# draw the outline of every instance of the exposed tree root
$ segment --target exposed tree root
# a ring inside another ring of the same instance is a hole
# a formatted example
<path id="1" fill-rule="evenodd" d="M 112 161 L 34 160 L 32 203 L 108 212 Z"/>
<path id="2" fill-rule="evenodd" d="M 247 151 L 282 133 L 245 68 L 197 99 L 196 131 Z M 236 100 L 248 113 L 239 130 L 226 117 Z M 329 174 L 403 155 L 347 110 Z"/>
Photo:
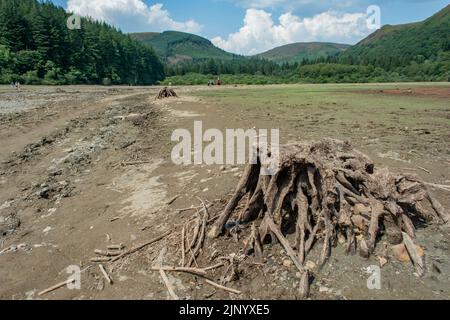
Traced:
<path id="1" fill-rule="evenodd" d="M 224 232 L 229 225 L 241 225 L 251 224 L 251 233 L 246 242 L 245 253 L 254 252 L 258 260 L 262 260 L 262 243 L 269 241 L 278 241 L 302 274 L 301 296 L 307 295 L 308 271 L 303 266 L 308 254 L 315 244 L 321 243 L 322 247 L 319 265 L 325 264 L 330 255 L 331 248 L 337 244 L 337 238 L 345 238 L 347 252 L 359 251 L 363 257 L 368 257 L 373 253 L 380 235 L 386 234 L 388 241 L 394 244 L 404 242 L 420 275 L 424 272 L 423 262 L 414 250 L 415 230 L 418 222 L 448 222 L 449 216 L 439 202 L 429 193 L 424 182 L 414 175 L 395 175 L 383 168 L 375 169 L 374 164 L 366 155 L 354 149 L 349 143 L 330 139 L 325 139 L 317 142 L 287 145 L 280 148 L 280 170 L 273 176 L 260 175 L 262 168 L 261 161 L 247 166 L 234 194 L 221 215 L 208 233 L 209 237 L 217 237 Z M 246 195 L 247 203 L 244 209 L 238 214 L 233 215 L 234 210 Z M 432 208 L 428 210 L 421 204 L 427 200 Z M 290 234 L 294 235 L 294 243 L 286 238 Z"/>

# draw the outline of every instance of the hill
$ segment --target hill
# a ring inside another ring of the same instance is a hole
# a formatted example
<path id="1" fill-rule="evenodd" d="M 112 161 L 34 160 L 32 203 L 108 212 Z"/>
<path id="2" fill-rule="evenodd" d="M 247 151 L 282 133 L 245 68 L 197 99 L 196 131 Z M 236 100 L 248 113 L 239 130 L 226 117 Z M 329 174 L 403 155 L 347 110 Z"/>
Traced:
<path id="1" fill-rule="evenodd" d="M 295 43 L 282 46 L 273 49 L 258 55 L 259 57 L 263 58 L 279 63 L 289 62 L 290 63 L 303 61 L 304 59 L 309 60 L 314 60 L 321 57 L 325 58 L 329 56 L 334 56 L 346 50 L 351 45 L 331 43 L 310 42 L 308 43 Z"/>
<path id="2" fill-rule="evenodd" d="M 131 37 L 153 47 L 157 54 L 162 58 L 172 64 L 179 62 L 193 60 L 213 59 L 228 60 L 238 56 L 227 52 L 215 46 L 208 40 L 202 37 L 192 34 L 174 31 L 166 31 L 161 33 L 155 33 L 151 32 L 143 33 L 135 33 L 131 34 Z"/>
<path id="3" fill-rule="evenodd" d="M 391 25 L 386 25 L 340 55 L 340 61 L 346 63 L 369 64 L 391 70 L 397 67 L 410 65 L 414 61 L 419 64 L 431 61 L 448 61 L 450 48 L 450 5 L 449 5 L 431 17 L 421 22 L 393 26 Z"/>

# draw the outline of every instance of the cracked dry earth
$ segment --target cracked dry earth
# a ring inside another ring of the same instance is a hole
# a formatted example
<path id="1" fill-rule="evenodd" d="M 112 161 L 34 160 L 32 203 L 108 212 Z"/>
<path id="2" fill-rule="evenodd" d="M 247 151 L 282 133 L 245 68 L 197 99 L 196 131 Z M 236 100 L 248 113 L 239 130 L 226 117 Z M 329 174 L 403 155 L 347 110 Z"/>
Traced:
<path id="1" fill-rule="evenodd" d="M 213 97 L 203 97 L 197 94 L 202 88 L 175 88 L 180 98 L 154 100 L 160 88 L 96 87 L 81 86 L 60 88 L 42 87 L 28 87 L 19 93 L 0 88 L 0 279 L 0 299 L 167 299 L 169 295 L 159 273 L 150 269 L 158 263 L 171 266 L 179 265 L 180 226 L 194 217 L 197 212 L 177 210 L 199 205 L 198 196 L 208 204 L 211 217 L 221 212 L 238 181 L 243 168 L 236 166 L 175 166 L 171 160 L 171 133 L 178 128 L 193 130 L 193 120 L 202 120 L 205 128 L 270 128 L 266 114 L 235 108 Z M 382 290 L 367 289 L 367 267 L 380 263 L 375 255 L 368 260 L 355 256 L 346 256 L 341 246 L 334 249 L 330 260 L 321 271 L 315 270 L 311 293 L 311 299 L 394 299 L 407 298 L 448 299 L 450 286 L 449 233 L 447 227 L 431 226 L 417 231 L 418 242 L 424 247 L 428 269 L 425 277 L 417 278 L 410 263 L 403 263 L 391 258 L 382 269 Z M 178 296 L 185 299 L 297 299 L 300 277 L 280 246 L 275 244 L 264 247 L 265 265 L 254 264 L 251 258 L 237 256 L 236 277 L 226 285 L 241 291 L 239 296 L 207 285 L 201 278 L 186 274 L 168 273 L 169 280 Z M 90 261 L 96 249 L 104 250 L 108 245 L 123 244 L 127 250 L 169 231 L 173 231 L 167 238 L 113 263 L 103 263 L 113 282 L 112 286 L 106 282 L 97 264 Z M 237 252 L 242 245 L 226 235 L 215 242 L 208 239 L 197 263 L 202 266 L 213 265 L 218 252 L 224 256 Z M 67 279 L 66 267 L 76 265 L 82 269 L 80 290 L 70 290 L 64 287 L 39 297 L 38 292 Z M 447 155 L 447 159 L 428 166 L 432 174 L 427 179 L 450 179 Z M 275 121 L 288 120 L 284 129 L 289 140 L 305 136 L 286 114 L 278 113 Z M 371 155 L 386 154 L 386 148 L 375 149 L 357 137 L 348 136 L 358 148 Z M 403 166 L 383 157 L 374 156 L 377 165 L 387 165 L 398 171 Z M 449 208 L 448 192 L 433 190 L 445 208 Z M 311 252 L 307 262 L 313 270 L 320 249 Z M 225 269 L 211 270 L 210 277 L 219 283 Z M 427 159 L 415 158 L 412 163 L 422 164 Z M 326 136 L 327 130 L 317 130 Z"/>

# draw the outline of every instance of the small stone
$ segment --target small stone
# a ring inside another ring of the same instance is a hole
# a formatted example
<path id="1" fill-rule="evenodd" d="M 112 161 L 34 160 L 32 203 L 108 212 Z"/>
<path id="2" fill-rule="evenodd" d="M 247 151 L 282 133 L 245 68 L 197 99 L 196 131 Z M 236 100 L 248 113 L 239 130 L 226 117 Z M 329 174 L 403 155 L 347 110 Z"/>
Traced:
<path id="1" fill-rule="evenodd" d="M 62 169 L 56 169 L 58 170 L 54 170 L 49 173 L 49 176 L 58 176 L 62 175 L 63 172 Z"/>
<path id="2" fill-rule="evenodd" d="M 410 262 L 410 258 L 405 245 L 402 243 L 403 244 L 396 245 L 391 247 L 391 248 L 393 255 L 398 261 L 403 262 Z M 420 246 L 416 246 L 418 252 L 420 257 L 423 257 L 424 255 L 424 251 Z"/>
<path id="3" fill-rule="evenodd" d="M 342 296 L 342 290 L 337 290 L 336 292 L 335 290 L 335 295 L 340 296 Z"/>
<path id="4" fill-rule="evenodd" d="M 43 233 L 47 233 L 53 229 L 49 226 L 47 226 L 43 231 Z"/>
<path id="5" fill-rule="evenodd" d="M 39 191 L 39 195 L 41 198 L 48 199 L 49 197 L 50 189 L 49 187 L 45 187 L 43 188 Z"/>
<path id="6" fill-rule="evenodd" d="M 16 247 L 20 250 L 25 250 L 27 248 L 27 244 L 23 243 L 21 244 L 20 244 Z"/>
<path id="7" fill-rule="evenodd" d="M 380 256 L 378 256 L 379 263 L 381 268 L 388 263 L 388 259 L 387 261 L 386 257 Z"/>
<path id="8" fill-rule="evenodd" d="M 287 259 L 283 261 L 283 266 L 284 266 L 288 268 L 292 266 L 293 264 L 294 263 L 290 260 L 287 260 Z"/>
<path id="9" fill-rule="evenodd" d="M 330 290 L 328 287 L 322 286 L 320 287 L 319 288 L 319 292 L 322 293 L 328 293 Z"/>

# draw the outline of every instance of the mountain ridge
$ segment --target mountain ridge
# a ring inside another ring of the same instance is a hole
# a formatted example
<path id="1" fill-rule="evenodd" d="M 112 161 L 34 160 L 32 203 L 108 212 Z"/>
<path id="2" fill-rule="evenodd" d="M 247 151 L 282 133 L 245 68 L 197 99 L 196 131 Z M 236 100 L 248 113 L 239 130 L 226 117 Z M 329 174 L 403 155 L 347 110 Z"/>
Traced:
<path id="1" fill-rule="evenodd" d="M 300 62 L 304 59 L 308 59 L 312 60 L 321 57 L 325 57 L 332 55 L 336 55 L 346 49 L 351 45 L 327 42 L 299 42 L 280 46 L 259 54 L 251 56 L 244 56 L 231 53 L 217 47 L 209 40 L 203 37 L 194 34 L 176 31 L 165 31 L 160 33 L 154 32 L 130 33 L 131 37 L 153 47 L 156 53 L 170 64 L 195 60 L 208 59 L 217 59 L 226 60 L 257 57 L 262 58 L 279 63 L 287 62 L 291 63 L 296 62 Z"/>
<path id="2" fill-rule="evenodd" d="M 325 58 L 329 56 L 334 56 L 344 51 L 352 45 L 329 42 L 297 42 L 277 47 L 257 55 L 256 56 L 260 57 L 279 63 L 290 62 L 288 63 L 296 62 L 300 62 L 305 59 L 308 60 L 313 60 L 321 57 Z"/>
<path id="3" fill-rule="evenodd" d="M 230 60 L 239 56 L 228 52 L 227 52 L 213 45 L 211 41 L 203 37 L 194 34 L 176 31 L 165 31 L 161 33 L 150 32 L 138 33 L 131 33 L 131 37 L 153 47 L 156 53 L 165 60 L 170 63 L 175 63 L 192 60 L 213 58 L 214 59 L 219 59 Z"/>

